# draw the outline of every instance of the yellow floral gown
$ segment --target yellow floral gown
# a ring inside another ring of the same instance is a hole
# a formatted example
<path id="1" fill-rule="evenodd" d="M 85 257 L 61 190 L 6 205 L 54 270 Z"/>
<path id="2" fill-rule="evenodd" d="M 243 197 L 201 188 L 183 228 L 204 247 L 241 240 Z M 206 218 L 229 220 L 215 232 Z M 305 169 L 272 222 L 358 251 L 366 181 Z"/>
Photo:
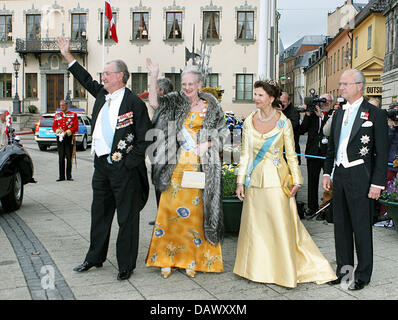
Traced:
<path id="1" fill-rule="evenodd" d="M 182 143 L 181 152 L 168 189 L 162 193 L 160 200 L 158 212 L 154 227 L 151 241 L 146 260 L 146 265 L 156 267 L 170 267 L 186 269 L 190 269 L 201 272 L 223 272 L 221 244 L 213 245 L 205 239 L 203 227 L 203 208 L 202 193 L 201 189 L 181 188 L 181 180 L 184 171 L 199 171 L 199 158 L 193 150 L 191 150 Z M 203 118 L 206 113 L 196 112 L 190 112 L 184 123 L 185 126 L 195 142 L 197 133 L 202 127 Z"/>

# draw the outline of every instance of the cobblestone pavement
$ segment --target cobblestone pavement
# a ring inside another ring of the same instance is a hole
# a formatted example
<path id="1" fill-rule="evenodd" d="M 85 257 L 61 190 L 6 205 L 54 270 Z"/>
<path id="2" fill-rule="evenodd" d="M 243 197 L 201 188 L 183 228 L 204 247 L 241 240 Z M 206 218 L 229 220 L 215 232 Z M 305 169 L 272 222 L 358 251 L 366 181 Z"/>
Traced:
<path id="1" fill-rule="evenodd" d="M 398 232 L 391 228 L 374 227 L 374 270 L 371 283 L 364 289 L 359 291 L 348 291 L 342 286 L 317 285 L 312 283 L 298 284 L 297 288 L 289 289 L 272 284 L 255 283 L 239 277 L 232 273 L 236 250 L 237 236 L 232 234 L 227 235 L 222 245 L 224 266 L 224 272 L 220 274 L 210 274 L 200 273 L 194 278 L 188 278 L 183 271 L 176 271 L 167 279 L 161 279 L 158 268 L 149 268 L 144 265 L 152 230 L 149 221 L 154 220 L 156 212 L 156 203 L 153 187 L 151 190 L 149 200 L 141 214 L 140 231 L 140 245 L 137 267 L 129 280 L 120 282 L 116 278 L 118 272 L 115 251 L 115 245 L 118 227 L 114 218 L 107 260 L 102 268 L 94 268 L 84 273 L 76 273 L 71 269 L 83 261 L 89 245 L 90 217 L 90 208 L 92 196 L 91 183 L 93 168 L 90 150 L 77 153 L 78 160 L 77 167 L 73 166 L 73 175 L 74 181 L 56 182 L 58 167 L 57 154 L 54 149 L 44 152 L 39 151 L 37 145 L 28 137 L 24 137 L 23 142 L 33 159 L 35 166 L 35 178 L 39 183 L 26 185 L 23 206 L 15 213 L 0 213 L 0 300 L 37 300 L 70 299 L 83 300 L 92 299 L 121 300 L 227 300 L 231 299 L 244 300 L 283 300 L 310 299 L 327 300 L 398 299 Z M 318 221 L 302 220 L 321 251 L 335 269 L 335 259 L 333 225 Z M 306 183 L 298 194 L 298 200 L 306 201 Z M 301 169 L 306 180 L 306 169 L 304 163 Z"/>

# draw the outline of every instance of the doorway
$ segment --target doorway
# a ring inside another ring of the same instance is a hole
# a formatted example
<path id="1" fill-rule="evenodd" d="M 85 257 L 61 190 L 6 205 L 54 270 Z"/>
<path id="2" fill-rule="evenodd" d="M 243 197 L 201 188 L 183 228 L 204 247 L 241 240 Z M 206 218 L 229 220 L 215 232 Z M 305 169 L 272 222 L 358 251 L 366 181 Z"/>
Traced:
<path id="1" fill-rule="evenodd" d="M 47 112 L 50 113 L 56 112 L 57 107 L 58 108 L 60 100 L 64 99 L 64 74 L 47 74 L 46 76 L 47 88 Z"/>

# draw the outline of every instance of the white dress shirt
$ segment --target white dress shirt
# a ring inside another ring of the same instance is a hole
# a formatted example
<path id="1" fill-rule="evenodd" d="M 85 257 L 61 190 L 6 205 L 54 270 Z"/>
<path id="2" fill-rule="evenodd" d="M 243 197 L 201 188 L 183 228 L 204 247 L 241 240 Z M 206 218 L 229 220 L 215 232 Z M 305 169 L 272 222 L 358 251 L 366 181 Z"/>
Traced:
<path id="1" fill-rule="evenodd" d="M 360 159 L 350 162 L 349 163 L 347 152 L 348 142 L 351 134 L 352 128 L 352 126 L 349 133 L 347 136 L 344 140 L 340 141 L 339 142 L 339 146 L 340 152 L 337 156 L 336 160 L 336 164 L 338 167 L 341 163 L 345 168 L 347 168 L 364 163 L 364 159 Z M 343 125 L 350 115 L 352 114 L 356 115 L 360 106 L 363 101 L 363 97 L 362 97 L 351 104 L 348 103 L 342 107 L 345 111 L 343 119 Z"/>
<path id="2" fill-rule="evenodd" d="M 110 154 L 111 150 L 109 146 L 106 143 L 103 137 L 101 124 L 102 114 L 104 110 L 102 107 L 96 119 L 96 124 L 92 135 L 91 156 L 95 152 L 98 157 L 103 155 Z M 113 131 L 115 131 L 118 116 L 121 103 L 123 99 L 125 91 L 125 87 L 124 87 L 117 90 L 111 94 L 105 96 L 106 101 L 110 100 L 109 113 L 110 111 L 109 117 Z M 73 60 L 68 66 L 69 69 L 77 60 Z"/>
<path id="3" fill-rule="evenodd" d="M 96 122 L 92 138 L 93 138 L 91 154 L 95 152 L 98 157 L 103 155 L 110 154 L 111 150 L 105 141 L 102 132 L 102 128 L 101 124 L 103 112 L 108 111 L 103 108 L 99 112 Z M 125 87 L 124 87 L 117 90 L 111 94 L 105 95 L 106 101 L 110 101 L 109 112 L 109 117 L 111 125 L 113 131 L 115 131 L 118 116 L 121 103 L 123 99 L 125 91 Z"/>

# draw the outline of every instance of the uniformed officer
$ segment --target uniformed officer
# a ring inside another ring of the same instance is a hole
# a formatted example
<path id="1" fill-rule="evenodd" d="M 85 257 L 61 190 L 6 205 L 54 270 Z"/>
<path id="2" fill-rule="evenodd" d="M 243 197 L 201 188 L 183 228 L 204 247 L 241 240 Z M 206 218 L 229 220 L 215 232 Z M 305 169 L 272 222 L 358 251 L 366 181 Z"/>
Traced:
<path id="1" fill-rule="evenodd" d="M 59 105 L 61 111 L 56 113 L 52 129 L 56 133 L 57 137 L 57 143 L 59 159 L 59 177 L 56 181 L 65 181 L 65 158 L 67 162 L 66 173 L 66 177 L 68 181 L 73 181 L 71 173 L 72 173 L 72 157 L 73 145 L 74 141 L 73 139 L 74 133 L 78 131 L 78 121 L 77 114 L 68 110 L 68 106 L 65 100 L 61 100 Z"/>

